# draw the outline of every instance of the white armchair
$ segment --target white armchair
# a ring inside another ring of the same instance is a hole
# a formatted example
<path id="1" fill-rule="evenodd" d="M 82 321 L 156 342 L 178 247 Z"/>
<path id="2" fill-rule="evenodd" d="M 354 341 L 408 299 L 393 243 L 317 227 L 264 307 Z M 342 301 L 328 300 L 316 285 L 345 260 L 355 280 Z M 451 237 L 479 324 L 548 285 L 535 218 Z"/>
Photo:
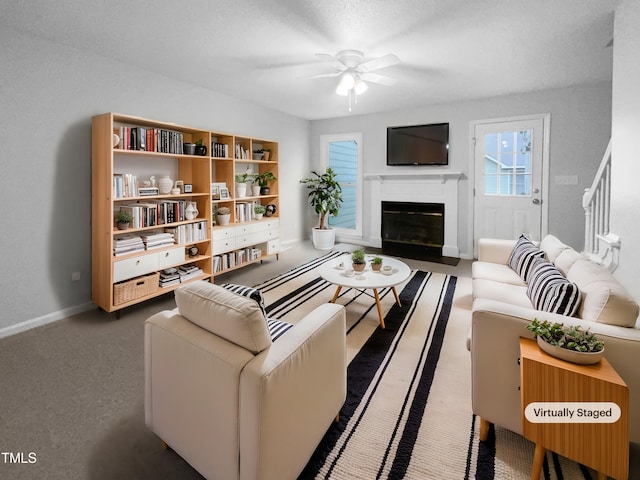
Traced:
<path id="1" fill-rule="evenodd" d="M 299 475 L 326 431 L 336 417 L 346 397 L 346 339 L 344 306 L 324 304 L 299 321 L 276 341 L 272 343 L 263 312 L 257 302 L 206 282 L 196 282 L 176 290 L 177 309 L 152 315 L 145 323 L 145 413 L 147 426 L 169 446 L 205 477 L 211 479 L 294 479 Z"/>

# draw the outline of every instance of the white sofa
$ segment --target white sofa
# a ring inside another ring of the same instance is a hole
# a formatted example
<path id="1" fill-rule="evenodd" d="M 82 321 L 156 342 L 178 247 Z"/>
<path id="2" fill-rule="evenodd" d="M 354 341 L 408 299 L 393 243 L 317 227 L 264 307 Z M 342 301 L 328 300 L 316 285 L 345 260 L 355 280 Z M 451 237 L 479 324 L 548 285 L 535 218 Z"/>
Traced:
<path id="1" fill-rule="evenodd" d="M 577 324 L 594 333 L 605 342 L 605 356 L 628 386 L 630 397 L 630 418 L 629 433 L 631 442 L 640 443 L 640 331 L 638 323 L 638 306 L 612 274 L 563 243 L 550 234 L 542 240 L 538 246 L 548 260 L 571 282 L 578 286 L 581 296 L 580 306 L 573 317 L 536 310 L 527 293 L 527 284 L 508 263 L 517 240 L 481 239 L 478 244 L 478 260 L 472 265 L 473 289 L 472 325 L 466 344 L 471 353 L 472 379 L 472 405 L 474 413 L 481 418 L 481 438 L 486 438 L 489 422 L 519 433 L 523 433 L 520 398 L 519 337 L 533 338 L 533 334 L 525 328 L 534 318 L 572 325 Z"/>
<path id="2" fill-rule="evenodd" d="M 328 428 L 336 418 L 346 398 L 346 340 L 344 307 L 334 304 L 322 305 L 300 320 L 273 342 L 260 303 L 203 280 L 175 290 L 177 309 L 156 313 L 145 321 L 145 416 L 147 426 L 207 479 L 294 479 L 299 475 Z"/>

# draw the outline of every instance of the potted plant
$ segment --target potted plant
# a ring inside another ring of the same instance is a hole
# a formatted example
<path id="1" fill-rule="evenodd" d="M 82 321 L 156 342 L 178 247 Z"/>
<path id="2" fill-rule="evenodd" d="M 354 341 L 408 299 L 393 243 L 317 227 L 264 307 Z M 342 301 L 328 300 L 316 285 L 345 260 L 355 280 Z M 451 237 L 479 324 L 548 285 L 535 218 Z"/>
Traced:
<path id="1" fill-rule="evenodd" d="M 268 185 L 268 182 L 276 180 L 276 178 L 271 171 L 268 171 L 254 176 L 260 188 L 260 195 L 267 195 L 270 193 L 270 189 Z"/>
<path id="2" fill-rule="evenodd" d="M 228 225 L 230 221 L 230 208 L 226 207 L 223 206 L 218 208 L 216 213 L 217 223 L 220 225 Z"/>
<path id="3" fill-rule="evenodd" d="M 265 161 L 269 161 L 270 157 L 270 149 L 268 148 L 264 148 L 262 149 L 263 155 L 263 160 Z"/>
<path id="4" fill-rule="evenodd" d="M 351 257 L 352 263 L 352 267 L 354 271 L 359 272 L 363 271 L 366 265 L 365 254 L 364 249 L 357 249 L 352 252 Z"/>
<path id="5" fill-rule="evenodd" d="M 313 229 L 313 244 L 316 249 L 328 249 L 332 248 L 335 242 L 335 231 L 330 227 L 326 225 L 327 214 L 337 216 L 342 202 L 342 190 L 340 185 L 336 180 L 336 174 L 331 168 L 327 168 L 324 174 L 320 174 L 314 171 L 312 172 L 313 176 L 299 181 L 306 185 L 308 190 L 308 197 L 310 204 L 319 216 L 319 225 Z"/>
<path id="6" fill-rule="evenodd" d="M 255 217 L 256 219 L 261 220 L 263 216 L 266 211 L 266 207 L 260 204 L 256 204 L 254 207 L 254 211 Z"/>
<path id="7" fill-rule="evenodd" d="M 584 330 L 579 326 L 574 325 L 565 327 L 562 323 L 551 323 L 548 321 L 539 322 L 536 318 L 525 327 L 532 332 L 533 332 L 538 344 L 542 350 L 553 356 L 573 363 L 586 364 L 593 364 L 599 362 L 604 353 L 604 342 L 600 340 L 592 333 L 588 329 Z"/>
<path id="8" fill-rule="evenodd" d="M 201 139 L 196 142 L 195 147 L 195 154 L 198 155 L 202 156 L 206 156 L 207 152 L 207 146 L 203 144 L 203 140 Z"/>
<path id="9" fill-rule="evenodd" d="M 250 176 L 250 173 L 245 173 L 241 174 L 235 174 L 236 188 L 236 198 L 241 198 L 246 197 L 247 182 Z"/>
<path id="10" fill-rule="evenodd" d="M 372 259 L 371 264 L 371 266 L 373 271 L 380 271 L 383 261 L 382 257 L 376 256 Z"/>
<path id="11" fill-rule="evenodd" d="M 262 149 L 258 149 L 253 151 L 253 160 L 263 160 L 264 154 L 264 150 Z"/>
<path id="12" fill-rule="evenodd" d="M 130 223 L 133 219 L 132 214 L 127 211 L 121 210 L 116 214 L 115 219 L 116 223 L 119 230 L 124 230 L 128 228 Z"/>
<path id="13" fill-rule="evenodd" d="M 252 184 L 251 186 L 252 192 L 252 196 L 259 196 L 260 194 L 260 190 L 261 188 L 258 182 L 258 174 L 254 174 L 252 175 L 251 176 L 251 180 Z"/>

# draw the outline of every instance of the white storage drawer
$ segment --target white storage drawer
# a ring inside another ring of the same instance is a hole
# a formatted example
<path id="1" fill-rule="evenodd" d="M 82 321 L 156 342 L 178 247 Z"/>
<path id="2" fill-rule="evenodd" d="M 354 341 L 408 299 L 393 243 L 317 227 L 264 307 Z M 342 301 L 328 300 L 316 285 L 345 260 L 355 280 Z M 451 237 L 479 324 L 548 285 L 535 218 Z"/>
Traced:
<path id="1" fill-rule="evenodd" d="M 267 254 L 271 254 L 278 253 L 280 250 L 280 240 L 278 239 L 274 239 L 267 242 L 266 247 L 266 252 Z"/>
<path id="2" fill-rule="evenodd" d="M 247 235 L 251 232 L 251 226 L 249 225 L 240 225 L 235 228 L 235 233 L 236 237 Z"/>
<path id="3" fill-rule="evenodd" d="M 253 239 L 253 236 L 249 234 L 244 234 L 246 235 L 238 236 L 236 237 L 235 248 L 239 249 L 247 247 L 256 243 Z"/>
<path id="4" fill-rule="evenodd" d="M 166 251 L 158 252 L 158 268 L 162 269 L 182 263 L 185 261 L 185 252 L 184 247 L 178 247 Z"/>
<path id="5" fill-rule="evenodd" d="M 257 232 L 274 229 L 279 229 L 279 219 L 272 219 L 270 220 L 265 220 L 257 222 L 252 225 L 252 230 L 254 233 Z"/>
<path id="6" fill-rule="evenodd" d="M 236 248 L 236 238 L 234 237 L 229 238 L 215 239 L 213 243 L 213 255 L 216 255 L 230 251 Z"/>
<path id="7" fill-rule="evenodd" d="M 232 227 L 222 228 L 217 227 L 213 229 L 213 237 L 214 241 L 220 240 L 228 238 L 232 238 L 236 236 L 236 228 Z"/>
<path id="8" fill-rule="evenodd" d="M 158 256 L 155 254 L 148 254 L 114 262 L 113 265 L 113 283 L 118 282 L 149 273 L 158 270 Z"/>
<path id="9" fill-rule="evenodd" d="M 272 239 L 279 237 L 279 229 L 275 229 L 271 230 L 260 231 L 253 234 L 253 243 L 261 243 L 266 242 Z"/>

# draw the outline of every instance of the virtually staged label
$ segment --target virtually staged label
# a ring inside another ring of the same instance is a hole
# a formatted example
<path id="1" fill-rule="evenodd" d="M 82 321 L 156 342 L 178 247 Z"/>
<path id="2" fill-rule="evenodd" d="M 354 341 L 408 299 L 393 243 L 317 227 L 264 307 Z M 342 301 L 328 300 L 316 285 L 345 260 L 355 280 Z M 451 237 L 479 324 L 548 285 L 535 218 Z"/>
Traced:
<path id="1" fill-rule="evenodd" d="M 614 423 L 619 420 L 621 413 L 621 409 L 616 403 L 610 402 L 532 402 L 527 405 L 525 409 L 525 416 L 528 421 L 532 423 Z"/>

